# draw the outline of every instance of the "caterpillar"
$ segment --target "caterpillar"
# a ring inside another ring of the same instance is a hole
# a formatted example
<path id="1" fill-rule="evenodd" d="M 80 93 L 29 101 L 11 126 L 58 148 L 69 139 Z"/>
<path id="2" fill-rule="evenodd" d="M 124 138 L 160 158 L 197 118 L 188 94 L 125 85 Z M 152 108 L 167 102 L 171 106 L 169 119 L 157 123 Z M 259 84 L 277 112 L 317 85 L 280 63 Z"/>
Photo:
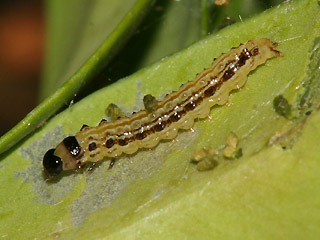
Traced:
<path id="1" fill-rule="evenodd" d="M 182 85 L 179 90 L 164 97 L 153 111 L 141 110 L 133 114 L 129 117 L 123 117 L 113 122 L 108 122 L 103 119 L 96 128 L 85 125 L 73 136 L 66 137 L 55 149 L 48 150 L 44 156 L 43 161 L 44 169 L 49 176 L 55 176 L 59 174 L 63 171 L 80 168 L 88 162 L 96 163 L 106 157 L 115 157 L 119 156 L 123 153 L 132 154 L 141 148 L 151 148 L 156 146 L 161 139 L 172 139 L 176 137 L 179 129 L 188 129 L 192 127 L 195 119 L 207 117 L 212 106 L 225 104 L 231 91 L 240 88 L 245 84 L 248 74 L 269 59 L 275 57 L 282 56 L 281 52 L 274 48 L 279 44 L 266 38 L 256 40 L 251 40 L 244 44 L 240 44 L 238 48 L 233 48 L 228 52 L 215 59 L 210 67 L 197 75 L 195 80 Z"/>

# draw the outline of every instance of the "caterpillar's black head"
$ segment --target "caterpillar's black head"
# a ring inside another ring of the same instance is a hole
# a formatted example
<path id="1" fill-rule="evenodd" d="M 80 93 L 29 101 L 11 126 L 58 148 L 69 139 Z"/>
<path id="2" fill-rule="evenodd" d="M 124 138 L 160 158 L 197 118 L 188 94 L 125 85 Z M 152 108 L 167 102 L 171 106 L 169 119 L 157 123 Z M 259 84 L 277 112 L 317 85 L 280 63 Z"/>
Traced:
<path id="1" fill-rule="evenodd" d="M 43 161 L 43 165 L 45 170 L 50 176 L 54 176 L 58 175 L 62 172 L 63 168 L 63 163 L 61 158 L 55 155 L 54 156 L 55 149 L 49 149 L 44 156 Z"/>
<path id="2" fill-rule="evenodd" d="M 54 176 L 59 175 L 62 171 L 67 170 L 75 169 L 81 167 L 81 160 L 83 156 L 83 151 L 80 146 L 75 136 L 70 136 L 65 138 L 61 143 L 57 145 L 56 149 L 52 149 L 48 150 L 43 159 L 43 165 L 45 170 L 50 176 Z"/>

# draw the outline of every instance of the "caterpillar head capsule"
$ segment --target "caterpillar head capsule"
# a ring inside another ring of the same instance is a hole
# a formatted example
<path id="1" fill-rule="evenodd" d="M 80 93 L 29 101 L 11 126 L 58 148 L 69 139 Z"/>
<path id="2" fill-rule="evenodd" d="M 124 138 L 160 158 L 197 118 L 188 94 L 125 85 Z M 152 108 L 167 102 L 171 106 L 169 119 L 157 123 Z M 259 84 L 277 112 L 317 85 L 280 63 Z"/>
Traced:
<path id="1" fill-rule="evenodd" d="M 49 149 L 44 156 L 43 161 L 43 165 L 46 172 L 51 176 L 55 176 L 60 174 L 63 169 L 63 163 L 61 158 L 54 155 L 54 153 L 55 149 Z"/>
<path id="2" fill-rule="evenodd" d="M 43 159 L 43 166 L 46 172 L 50 176 L 55 176 L 59 175 L 62 171 L 75 169 L 82 165 L 80 160 L 83 155 L 83 152 L 75 136 L 69 136 L 62 141 L 56 148 L 57 149 L 52 149 L 48 150 Z"/>

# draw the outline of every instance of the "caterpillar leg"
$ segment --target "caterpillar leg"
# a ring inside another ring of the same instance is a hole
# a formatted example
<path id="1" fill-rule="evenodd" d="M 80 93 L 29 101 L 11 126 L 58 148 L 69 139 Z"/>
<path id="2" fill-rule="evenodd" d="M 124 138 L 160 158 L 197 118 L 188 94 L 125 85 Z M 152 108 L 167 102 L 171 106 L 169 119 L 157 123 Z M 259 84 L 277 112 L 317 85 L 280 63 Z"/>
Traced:
<path id="1" fill-rule="evenodd" d="M 109 165 L 108 169 L 111 169 L 114 165 L 116 161 L 116 158 L 112 158 Z"/>
<path id="2" fill-rule="evenodd" d="M 91 162 L 89 166 L 87 166 L 87 171 L 90 172 L 94 171 L 97 167 L 99 167 L 102 161 L 97 161 L 99 162 Z M 116 161 L 116 158 L 112 158 L 109 165 L 108 169 L 111 169 L 114 165 Z M 84 166 L 85 168 L 85 163 L 84 165 L 80 167 L 77 170 L 76 168 L 76 172 L 80 171 Z"/>
<path id="3" fill-rule="evenodd" d="M 88 172 L 90 172 L 94 170 L 97 166 L 98 164 L 96 162 L 92 162 L 90 166 L 88 168 Z"/>

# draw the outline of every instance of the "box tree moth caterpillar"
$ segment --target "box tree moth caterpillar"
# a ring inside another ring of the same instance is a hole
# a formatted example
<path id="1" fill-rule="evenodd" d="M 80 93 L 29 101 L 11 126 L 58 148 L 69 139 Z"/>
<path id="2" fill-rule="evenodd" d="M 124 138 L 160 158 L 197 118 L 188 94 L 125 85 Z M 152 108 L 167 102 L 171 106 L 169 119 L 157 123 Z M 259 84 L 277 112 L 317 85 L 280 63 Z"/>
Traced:
<path id="1" fill-rule="evenodd" d="M 164 99 L 158 103 L 156 109 L 151 112 L 143 110 L 133 114 L 129 117 L 123 117 L 113 122 L 109 122 L 102 120 L 98 126 L 94 127 L 83 126 L 80 131 L 73 136 L 66 137 L 55 149 L 48 150 L 43 159 L 43 165 L 46 172 L 52 176 L 56 175 L 65 170 L 75 169 L 80 168 L 88 162 L 96 163 L 106 157 L 115 157 L 119 156 L 123 153 L 132 154 L 141 148 L 151 148 L 157 145 L 160 140 L 165 139 L 171 139 L 175 138 L 179 129 L 187 129 L 192 128 L 195 118 L 206 118 L 212 106 L 217 104 L 221 105 L 225 104 L 230 92 L 241 87 L 245 84 L 248 74 L 260 65 L 265 63 L 270 58 L 281 56 L 281 53 L 274 48 L 279 44 L 273 42 L 265 38 L 257 40 L 251 40 L 244 44 L 240 44 L 239 47 L 233 49 L 214 60 L 212 66 L 197 75 L 196 79 L 181 86 L 179 90 L 168 95 Z"/>

